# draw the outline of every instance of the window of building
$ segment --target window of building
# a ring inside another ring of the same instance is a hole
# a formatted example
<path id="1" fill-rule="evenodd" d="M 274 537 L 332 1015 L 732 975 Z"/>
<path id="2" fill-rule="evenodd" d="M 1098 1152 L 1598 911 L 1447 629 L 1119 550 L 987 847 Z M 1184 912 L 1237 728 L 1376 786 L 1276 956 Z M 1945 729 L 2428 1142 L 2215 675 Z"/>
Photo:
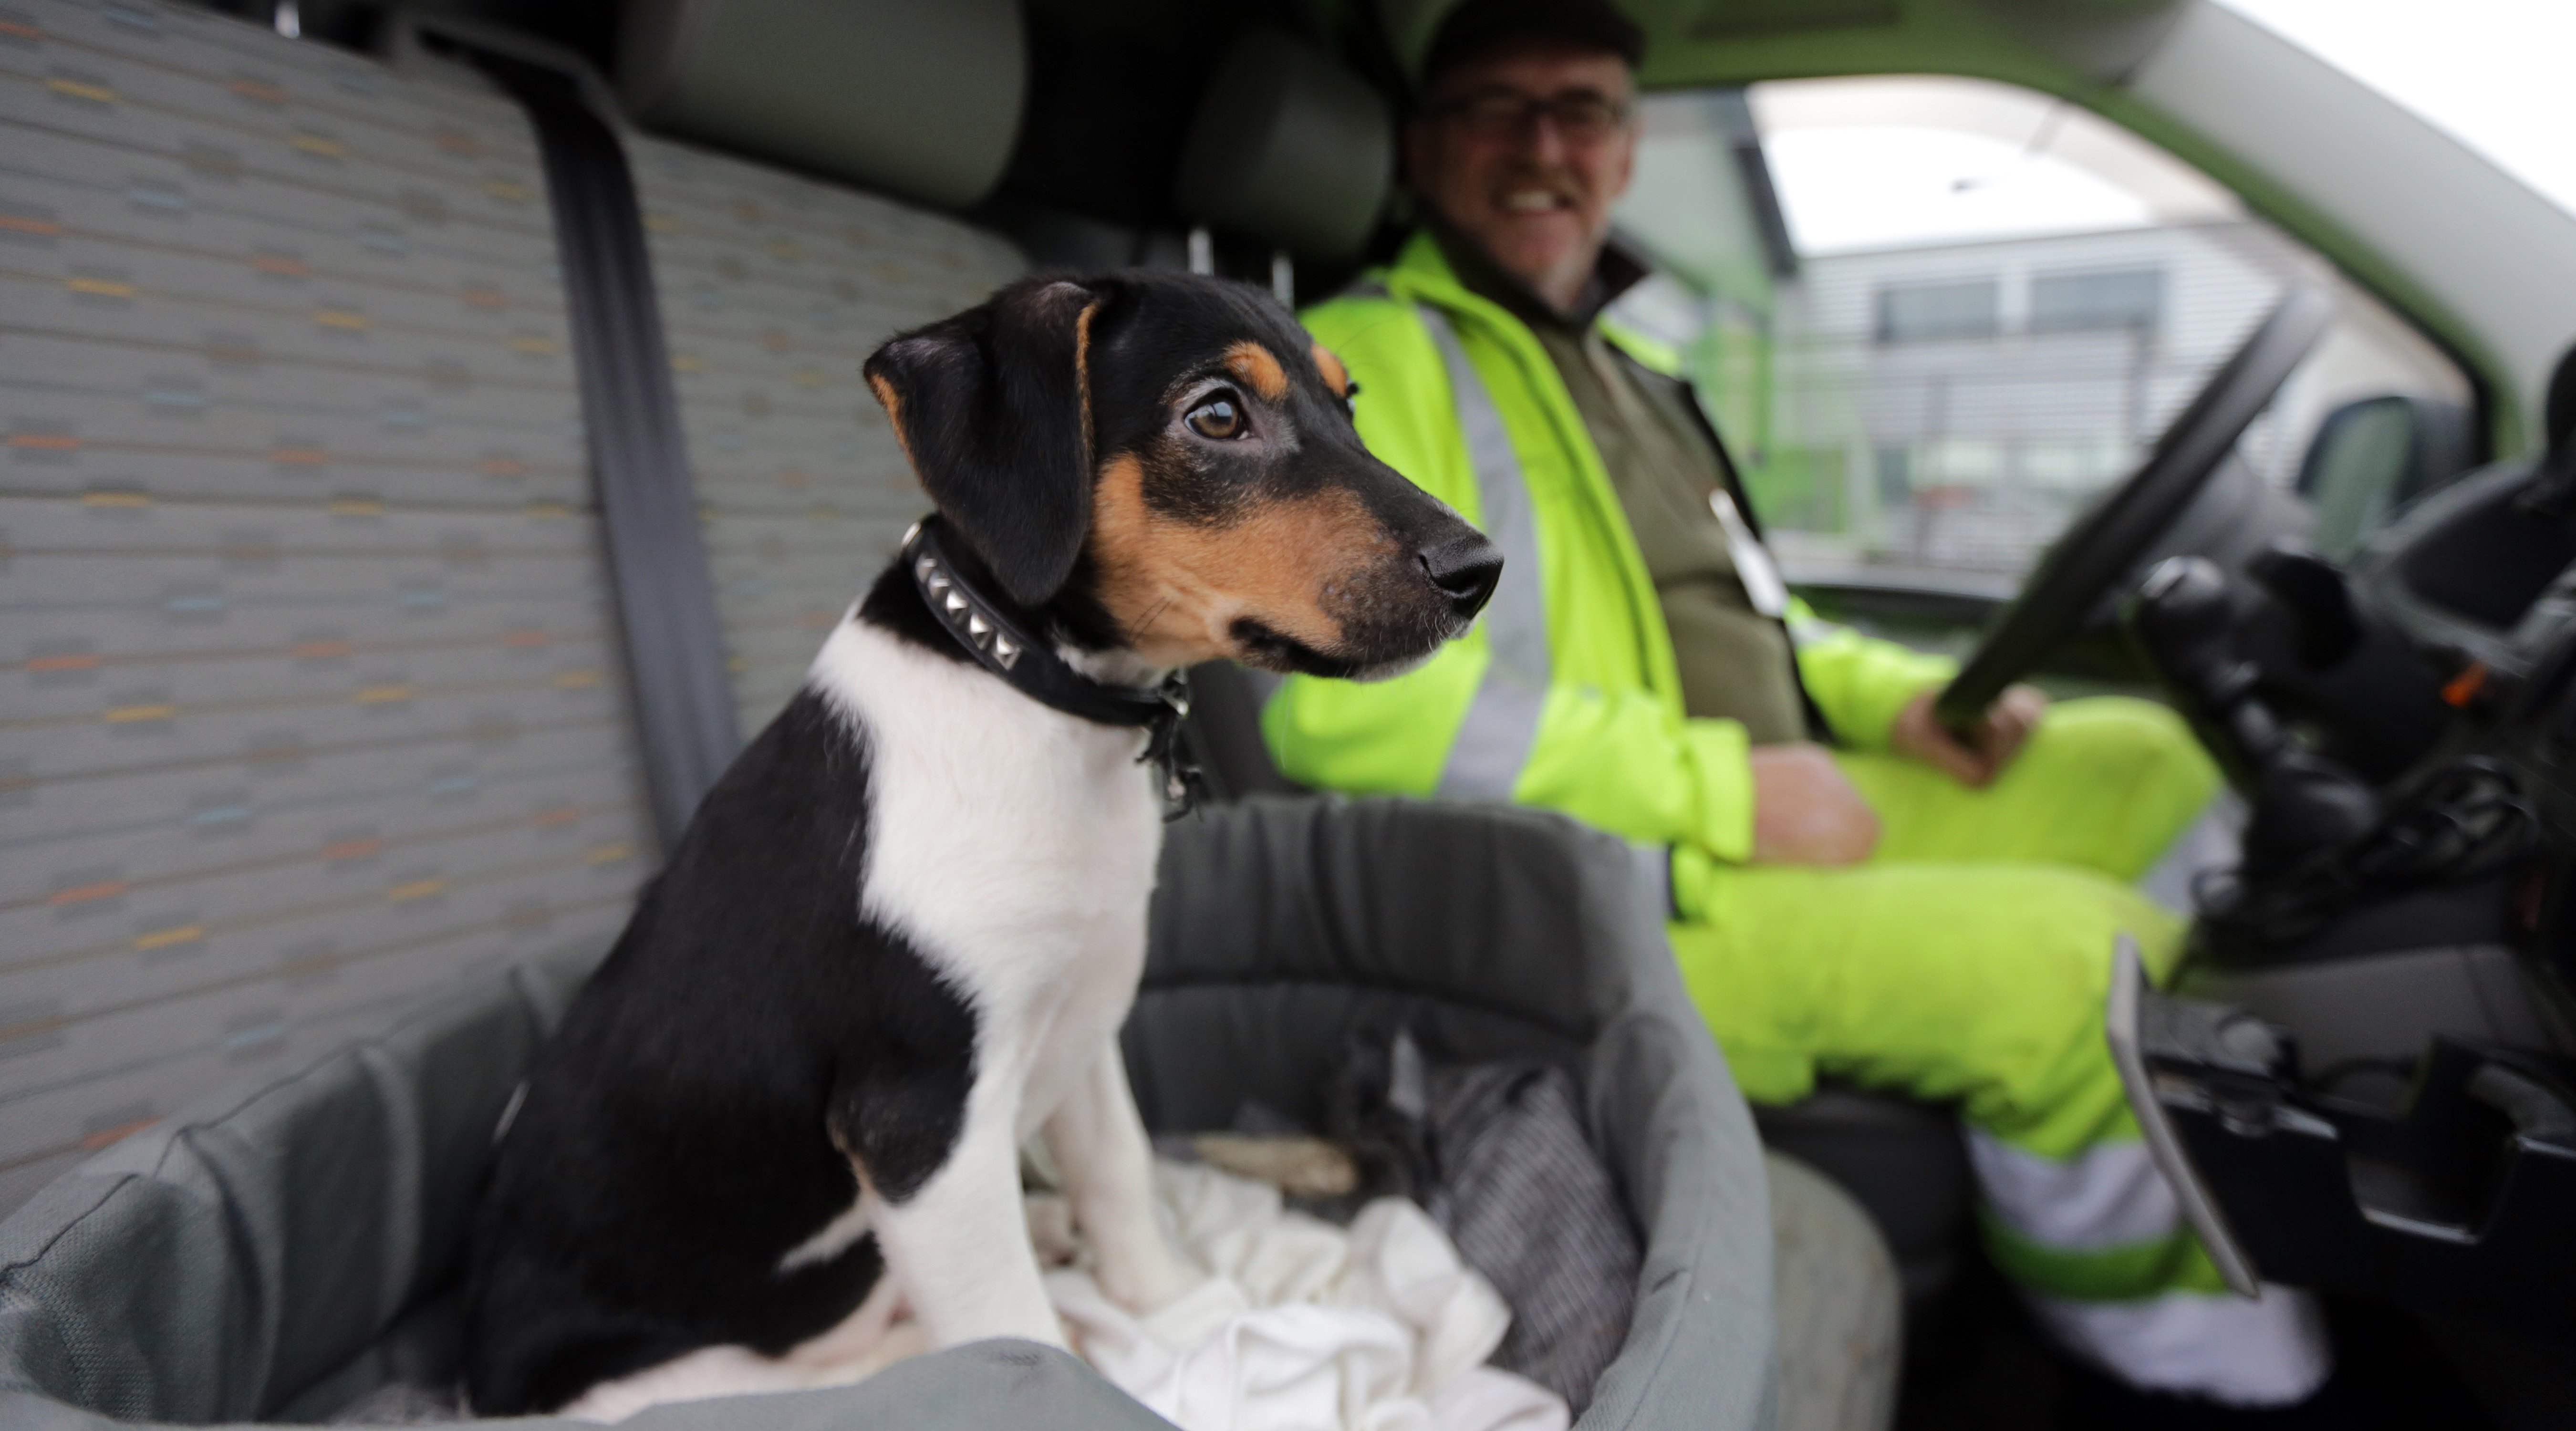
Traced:
<path id="1" fill-rule="evenodd" d="M 2000 285 L 1993 279 L 1964 281 L 1893 285 L 1879 289 L 1876 298 L 1876 338 L 1883 343 L 1989 338 L 1998 332 Z"/>
<path id="2" fill-rule="evenodd" d="M 2029 486 L 2047 491 L 2089 494 L 2120 478 L 2137 458 L 2127 445 L 2113 438 L 2097 437 L 2072 440 L 2041 440 L 2022 443 L 2019 452 L 2019 478 Z"/>
<path id="3" fill-rule="evenodd" d="M 2140 268 L 2109 271 L 2037 274 L 2031 280 L 2027 328 L 2033 334 L 2089 332 L 2126 330 L 2151 335 L 2158 330 L 2162 314 L 2165 273 L 2161 268 Z"/>

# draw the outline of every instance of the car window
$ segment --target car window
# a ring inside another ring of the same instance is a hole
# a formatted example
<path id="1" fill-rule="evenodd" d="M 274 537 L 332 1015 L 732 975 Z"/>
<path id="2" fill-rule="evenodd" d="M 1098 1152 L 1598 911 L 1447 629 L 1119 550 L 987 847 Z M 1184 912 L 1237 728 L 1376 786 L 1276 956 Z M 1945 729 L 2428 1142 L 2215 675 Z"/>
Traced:
<path id="1" fill-rule="evenodd" d="M 1617 216 L 1623 236 L 1659 270 L 1614 315 L 1682 350 L 1792 579 L 2005 596 L 2092 496 L 2124 477 L 2199 386 L 2293 285 L 2323 286 L 2338 302 L 2334 328 L 2238 448 L 2255 472 L 2331 516 L 2312 538 L 2346 551 L 2401 502 L 2466 465 L 2471 387 L 2456 363 L 2383 305 L 2190 166 L 2090 112 L 2015 86 L 1942 77 L 1900 76 L 1776 82 L 1740 91 L 1660 93 L 1644 101 L 1637 180 Z M 2411 459 L 2450 469 L 2428 478 L 2386 447 L 2408 420 L 2391 411 L 2328 425 L 2348 403 L 2391 398 L 2448 435 Z M 2335 450 L 2310 454 L 2313 438 L 2330 426 Z"/>

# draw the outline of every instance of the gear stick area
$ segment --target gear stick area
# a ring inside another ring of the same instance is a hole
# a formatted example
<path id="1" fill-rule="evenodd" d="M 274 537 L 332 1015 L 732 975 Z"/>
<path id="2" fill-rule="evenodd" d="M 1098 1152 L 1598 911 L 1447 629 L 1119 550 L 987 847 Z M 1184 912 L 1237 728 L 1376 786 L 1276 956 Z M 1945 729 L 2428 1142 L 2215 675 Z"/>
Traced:
<path id="1" fill-rule="evenodd" d="M 2368 784 L 2348 766 L 2296 739 L 2265 693 L 2264 667 L 2240 643 L 2254 597 L 2234 587 L 2217 565 L 2201 557 L 2176 557 L 2153 569 L 2128 612 L 2129 626 L 2151 665 L 2237 789 L 2251 801 L 2255 813 L 2246 833 L 2243 878 L 2257 879 L 2291 868 L 2316 855 L 2348 847 L 2379 824 L 2381 803 Z M 2302 645 L 2334 652 L 2351 644 L 2348 602 L 2341 629 L 2319 632 Z"/>
<path id="2" fill-rule="evenodd" d="M 2156 565 L 2122 612 L 2132 643 L 2250 807 L 2239 866 L 2203 874 L 2193 890 L 2197 917 L 2171 991 L 2147 989 L 2133 959 L 2107 1014 L 2114 1045 L 2129 1055 L 2130 1097 L 2172 1182 L 2206 1203 L 2205 1237 L 2263 1281 L 2337 1289 L 2576 1338 L 2576 1215 L 2576 1036 L 2523 972 L 2531 962 L 2554 845 L 2510 727 L 2462 709 L 2477 692 L 2321 556 L 2284 544 L 2258 555 L 2239 576 L 2196 556 Z"/>

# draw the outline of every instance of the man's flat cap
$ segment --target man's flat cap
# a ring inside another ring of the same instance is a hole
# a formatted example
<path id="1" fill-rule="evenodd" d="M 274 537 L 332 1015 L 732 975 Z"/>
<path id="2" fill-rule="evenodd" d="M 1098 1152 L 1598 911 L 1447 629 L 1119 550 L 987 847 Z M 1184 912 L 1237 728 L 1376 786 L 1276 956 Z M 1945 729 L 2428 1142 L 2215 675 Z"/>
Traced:
<path id="1" fill-rule="evenodd" d="M 1465 0 L 1441 24 L 1426 55 L 1420 75 L 1426 91 L 1446 69 L 1506 44 L 1534 40 L 1565 41 L 1618 54 L 1633 69 L 1643 58 L 1646 40 L 1644 30 L 1607 0 Z"/>

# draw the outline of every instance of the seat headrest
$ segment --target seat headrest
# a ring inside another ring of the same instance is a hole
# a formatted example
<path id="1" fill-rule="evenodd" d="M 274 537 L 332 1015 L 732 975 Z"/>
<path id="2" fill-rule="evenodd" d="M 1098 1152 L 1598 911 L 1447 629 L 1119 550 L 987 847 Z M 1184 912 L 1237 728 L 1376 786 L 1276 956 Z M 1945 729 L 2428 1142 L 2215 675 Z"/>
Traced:
<path id="1" fill-rule="evenodd" d="M 1278 29 L 1256 28 L 1240 37 L 1211 75 L 1191 124 L 1175 177 L 1174 203 L 1190 219 L 1317 259 L 1348 258 L 1364 245 L 1388 193 L 1394 156 L 1392 116 L 1385 100 L 1338 60 Z"/>
<path id="2" fill-rule="evenodd" d="M 633 0 L 623 18 L 617 81 L 629 111 L 641 125 L 932 204 L 962 208 L 987 195 L 1003 174 L 1021 121 L 1028 69 L 1025 30 L 1016 0 Z"/>

